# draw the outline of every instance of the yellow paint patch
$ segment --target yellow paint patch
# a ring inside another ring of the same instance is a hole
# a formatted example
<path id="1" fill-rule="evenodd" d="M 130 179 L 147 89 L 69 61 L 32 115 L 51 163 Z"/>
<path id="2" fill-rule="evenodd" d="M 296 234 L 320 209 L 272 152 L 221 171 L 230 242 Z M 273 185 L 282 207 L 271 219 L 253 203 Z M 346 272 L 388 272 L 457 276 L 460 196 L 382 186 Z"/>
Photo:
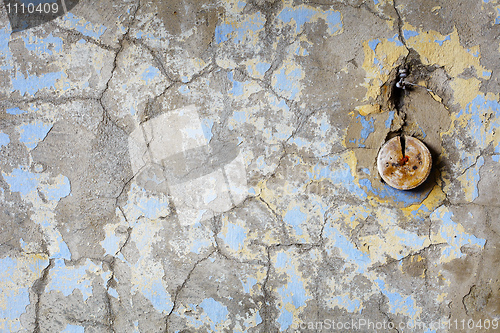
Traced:
<path id="1" fill-rule="evenodd" d="M 432 30 L 422 32 L 418 31 L 418 35 L 407 38 L 407 46 L 413 48 L 420 54 L 422 63 L 426 65 L 440 66 L 444 66 L 447 73 L 451 76 L 456 77 L 462 73 L 466 69 L 473 67 L 477 77 L 487 79 L 488 77 L 482 74 L 487 70 L 480 64 L 480 50 L 479 46 L 474 46 L 468 49 L 462 47 L 456 27 L 452 33 L 446 36 Z M 417 31 L 417 29 L 406 22 L 402 30 Z"/>
<path id="2" fill-rule="evenodd" d="M 422 203 L 417 204 L 406 207 L 401 210 L 407 217 L 411 217 L 415 215 L 426 218 L 425 217 L 441 205 L 444 200 L 446 199 L 446 195 L 439 184 L 436 184 L 431 191 L 427 197 Z"/>
<path id="3" fill-rule="evenodd" d="M 369 114 L 378 113 L 382 112 L 380 105 L 376 104 L 368 104 L 360 106 L 359 106 L 355 108 L 361 115 L 365 116 Z"/>
<path id="4" fill-rule="evenodd" d="M 456 78 L 450 82 L 450 85 L 454 91 L 454 100 L 460 104 L 461 108 L 465 108 L 479 93 L 479 89 L 481 85 L 481 83 L 478 79 L 474 78 L 466 79 Z"/>
<path id="5" fill-rule="evenodd" d="M 449 293 L 442 293 L 438 295 L 436 300 L 438 301 L 436 302 L 442 303 L 445 299 L 448 294 Z"/>
<path id="6" fill-rule="evenodd" d="M 363 42 L 364 57 L 363 68 L 366 72 L 365 81 L 362 85 L 367 89 L 364 101 L 373 101 L 380 93 L 380 88 L 389 78 L 389 73 L 396 65 L 399 59 L 406 56 L 408 53 L 407 49 L 403 46 L 398 46 L 397 41 L 390 41 L 387 39 L 382 39 L 376 46 L 374 50 L 370 47 L 368 40 Z"/>

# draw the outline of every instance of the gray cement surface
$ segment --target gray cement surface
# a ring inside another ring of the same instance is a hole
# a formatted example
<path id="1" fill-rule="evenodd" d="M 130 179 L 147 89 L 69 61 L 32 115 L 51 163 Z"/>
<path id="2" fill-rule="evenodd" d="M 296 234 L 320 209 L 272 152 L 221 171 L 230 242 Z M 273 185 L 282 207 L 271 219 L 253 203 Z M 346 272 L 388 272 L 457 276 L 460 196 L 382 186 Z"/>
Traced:
<path id="1" fill-rule="evenodd" d="M 500 4 L 497 0 L 431 1 L 387 0 L 247 0 L 166 0 L 81 0 L 60 17 L 14 33 L 5 5 L 0 13 L 0 332 L 500 332 L 499 214 L 500 98 Z M 424 142 L 432 154 L 433 170 L 425 183 L 411 191 L 397 191 L 383 182 L 375 166 L 379 149 L 389 139 L 398 135 L 414 136 Z M 400 68 L 408 71 L 406 90 L 395 88 Z"/>

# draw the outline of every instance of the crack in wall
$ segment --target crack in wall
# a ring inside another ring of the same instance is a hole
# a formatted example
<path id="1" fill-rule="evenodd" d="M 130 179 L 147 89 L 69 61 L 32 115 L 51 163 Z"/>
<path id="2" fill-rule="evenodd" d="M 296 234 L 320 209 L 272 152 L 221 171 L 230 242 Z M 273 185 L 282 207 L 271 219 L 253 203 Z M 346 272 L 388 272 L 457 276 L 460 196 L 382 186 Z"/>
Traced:
<path id="1" fill-rule="evenodd" d="M 41 298 L 49 281 L 48 281 L 50 270 L 54 265 L 54 259 L 49 259 L 49 264 L 43 269 L 41 278 L 36 281 L 31 288 L 35 294 L 37 298 L 35 304 L 35 313 L 34 328 L 33 333 L 41 333 L 40 318 L 40 312 Z"/>
<path id="2" fill-rule="evenodd" d="M 192 268 L 188 273 L 185 279 L 182 284 L 177 287 L 176 290 L 174 297 L 172 309 L 171 310 L 167 315 L 165 319 L 165 328 L 164 332 L 167 333 L 169 332 L 170 318 L 178 306 L 178 300 L 182 291 L 190 280 L 191 276 L 199 264 L 209 259 L 209 258 L 218 250 L 214 249 L 213 250 L 209 252 L 206 256 L 196 261 Z"/>

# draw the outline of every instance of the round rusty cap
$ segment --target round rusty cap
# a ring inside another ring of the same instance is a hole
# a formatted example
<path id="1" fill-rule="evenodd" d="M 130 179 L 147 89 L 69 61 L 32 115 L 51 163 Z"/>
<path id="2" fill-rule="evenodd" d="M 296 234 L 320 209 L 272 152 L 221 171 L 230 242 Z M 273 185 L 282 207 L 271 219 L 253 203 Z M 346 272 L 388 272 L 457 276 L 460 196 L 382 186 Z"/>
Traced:
<path id="1" fill-rule="evenodd" d="M 377 159 L 377 167 L 380 175 L 385 182 L 391 187 L 402 190 L 407 190 L 415 188 L 424 182 L 430 173 L 432 162 L 432 157 L 427 147 L 419 140 L 413 137 L 407 136 L 397 136 L 386 142 L 380 150 Z"/>

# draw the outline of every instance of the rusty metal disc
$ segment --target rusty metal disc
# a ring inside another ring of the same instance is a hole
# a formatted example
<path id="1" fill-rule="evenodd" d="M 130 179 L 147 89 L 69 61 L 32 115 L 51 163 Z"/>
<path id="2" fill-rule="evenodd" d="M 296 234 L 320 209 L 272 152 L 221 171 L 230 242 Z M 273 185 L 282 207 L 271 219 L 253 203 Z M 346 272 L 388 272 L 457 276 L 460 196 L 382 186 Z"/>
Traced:
<path id="1" fill-rule="evenodd" d="M 379 152 L 377 160 L 377 167 L 380 175 L 385 182 L 391 187 L 402 190 L 407 190 L 415 188 L 424 182 L 430 174 L 432 163 L 432 157 L 427 147 L 419 140 L 413 137 L 407 136 L 397 136 L 386 142 Z"/>

